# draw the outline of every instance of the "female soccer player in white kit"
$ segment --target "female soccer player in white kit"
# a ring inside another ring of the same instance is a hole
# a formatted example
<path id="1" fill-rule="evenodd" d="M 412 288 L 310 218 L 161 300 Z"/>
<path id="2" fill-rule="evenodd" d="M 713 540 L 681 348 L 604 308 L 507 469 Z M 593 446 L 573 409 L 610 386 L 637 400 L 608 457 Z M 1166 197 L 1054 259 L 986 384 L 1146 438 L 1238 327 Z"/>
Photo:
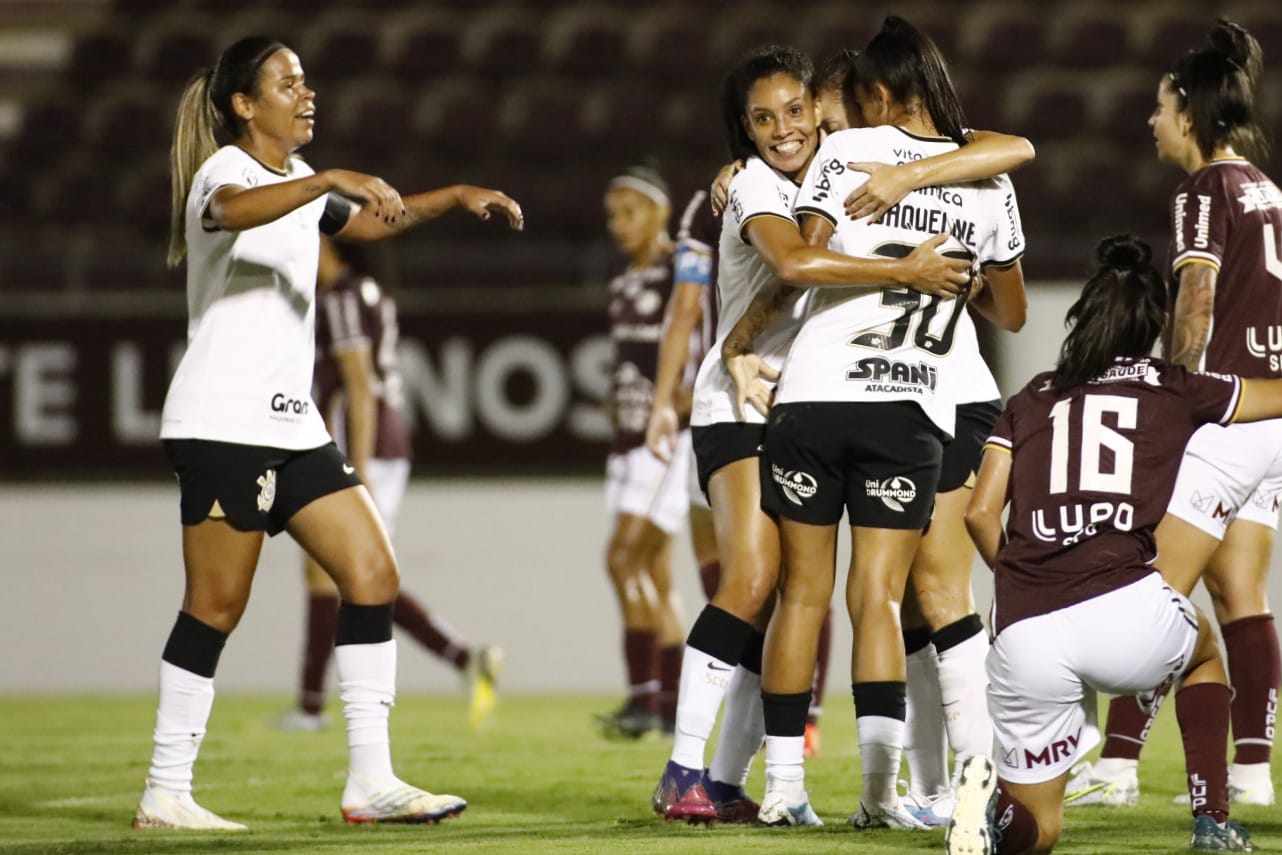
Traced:
<path id="1" fill-rule="evenodd" d="M 864 792 L 851 823 L 857 827 L 923 828 L 900 802 L 896 787 L 904 727 L 904 651 L 898 612 L 907 573 L 931 510 L 944 439 L 952 432 L 961 386 L 953 374 L 953 353 L 963 354 L 965 296 L 923 295 L 886 285 L 875 289 L 823 290 L 810 294 L 805 321 L 790 349 L 767 427 L 763 506 L 780 515 L 786 574 L 766 651 L 763 679 L 767 729 L 767 802 L 794 816 L 809 811 L 798 736 L 808 694 L 803 672 L 814 665 L 815 628 L 832 594 L 837 524 L 845 507 L 852 527 L 852 563 L 847 582 L 847 602 L 855 632 L 852 677 L 864 775 Z M 974 301 L 1016 329 L 1022 321 L 1023 295 L 1018 259 L 1024 245 L 1012 192 L 1005 181 L 927 188 L 891 208 L 875 223 L 847 220 L 842 203 L 864 175 L 848 169 L 849 162 L 913 160 L 956 148 L 966 140 L 961 111 L 941 56 L 927 37 L 893 16 L 856 61 L 857 97 L 867 121 L 892 125 L 834 133 L 815 156 L 796 204 L 807 237 L 838 250 L 855 255 L 901 257 L 944 232 L 949 238 L 941 250 L 983 265 L 985 285 Z M 722 355 L 734 363 L 749 349 L 779 293 L 761 298 L 726 341 Z M 961 375 L 975 369 L 967 363 L 954 369 Z"/>
<path id="2" fill-rule="evenodd" d="M 391 768 L 387 717 L 395 696 L 395 642 L 391 639 L 392 609 L 398 586 L 396 562 L 370 496 L 333 444 L 311 399 L 315 285 L 320 231 L 356 240 L 380 240 L 461 206 L 485 220 L 500 211 L 514 228 L 522 227 L 520 207 L 500 192 L 461 185 L 403 198 L 380 178 L 338 169 L 316 173 L 293 152 L 313 138 L 315 99 L 295 52 L 271 38 L 247 37 L 226 48 L 215 65 L 190 81 L 179 106 L 171 158 L 174 192 L 169 262 L 175 266 L 187 255 L 188 347 L 171 384 L 163 411 L 161 435 L 180 482 L 186 588 L 181 609 L 163 652 L 153 756 L 134 826 L 141 828 L 244 829 L 199 806 L 191 796 L 192 771 L 213 701 L 213 676 L 223 644 L 245 611 L 264 533 L 287 531 L 334 578 L 343 599 L 337 626 L 336 657 L 348 734 L 349 766 L 340 806 L 347 822 L 435 822 L 463 811 L 467 802 L 455 796 L 434 795 L 400 781 Z"/>

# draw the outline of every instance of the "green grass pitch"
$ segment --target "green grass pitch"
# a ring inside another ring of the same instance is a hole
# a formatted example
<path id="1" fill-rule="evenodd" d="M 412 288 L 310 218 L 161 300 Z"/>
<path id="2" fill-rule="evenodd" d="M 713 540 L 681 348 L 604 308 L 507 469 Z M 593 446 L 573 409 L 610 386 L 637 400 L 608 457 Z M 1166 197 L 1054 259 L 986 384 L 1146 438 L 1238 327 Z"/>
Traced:
<path id="1" fill-rule="evenodd" d="M 279 733 L 270 724 L 285 707 L 285 698 L 226 696 L 218 698 L 196 773 L 196 796 L 208 809 L 251 826 L 247 834 L 135 832 L 129 826 L 146 770 L 154 711 L 154 697 L 7 697 L 0 699 L 0 851 L 23 853 L 306 853 L 318 852 L 621 853 L 847 853 L 893 853 L 942 850 L 943 832 L 857 832 L 844 825 L 859 788 L 853 715 L 849 702 L 831 696 L 823 725 L 823 755 L 806 765 L 813 805 L 828 824 L 823 829 L 705 828 L 663 823 L 650 813 L 649 796 L 670 747 L 666 741 L 606 742 L 593 731 L 589 716 L 612 705 L 610 698 L 505 697 L 493 727 L 479 734 L 467 731 L 462 699 L 405 696 L 392 715 L 393 749 L 399 774 L 414 784 L 466 796 L 471 804 L 465 814 L 440 826 L 346 827 L 337 811 L 346 754 L 341 724 L 319 734 Z M 1163 713 L 1141 767 L 1142 800 L 1138 809 L 1081 808 L 1069 812 L 1060 851 L 1067 853 L 1162 853 L 1186 850 L 1190 823 L 1186 809 L 1170 803 L 1182 784 L 1182 755 L 1171 712 Z M 1251 829 L 1259 851 L 1282 852 L 1282 808 L 1240 808 L 1234 815 Z M 760 796 L 762 759 L 758 758 L 749 788 Z"/>

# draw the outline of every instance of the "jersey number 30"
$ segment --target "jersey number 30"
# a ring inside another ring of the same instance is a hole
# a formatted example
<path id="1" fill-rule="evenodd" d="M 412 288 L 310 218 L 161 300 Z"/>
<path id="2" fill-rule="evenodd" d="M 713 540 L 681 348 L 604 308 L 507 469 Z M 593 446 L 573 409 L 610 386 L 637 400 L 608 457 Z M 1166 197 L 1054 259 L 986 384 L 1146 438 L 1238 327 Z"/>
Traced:
<path id="1" fill-rule="evenodd" d="M 1136 428 L 1138 401 L 1134 398 L 1111 395 L 1087 394 L 1077 402 L 1067 399 L 1056 403 L 1050 413 L 1052 424 L 1052 445 L 1050 461 L 1050 494 L 1059 494 L 1069 491 L 1069 466 L 1071 434 L 1074 428 L 1073 410 L 1078 410 L 1080 428 L 1080 443 L 1077 490 L 1125 494 L 1131 493 L 1134 451 L 1133 443 L 1118 431 Z M 1113 457 L 1111 471 L 1103 471 L 1103 449 L 1111 450 Z M 1103 424 L 1105 413 L 1116 416 L 1117 430 Z"/>

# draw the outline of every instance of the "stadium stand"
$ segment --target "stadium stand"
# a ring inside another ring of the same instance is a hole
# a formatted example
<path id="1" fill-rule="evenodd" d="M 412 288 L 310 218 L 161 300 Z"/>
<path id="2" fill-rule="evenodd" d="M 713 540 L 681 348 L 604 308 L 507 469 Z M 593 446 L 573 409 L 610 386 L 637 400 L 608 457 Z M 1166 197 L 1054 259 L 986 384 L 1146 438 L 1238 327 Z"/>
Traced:
<path id="1" fill-rule="evenodd" d="M 303 153 L 316 166 L 341 165 L 378 172 L 404 190 L 433 185 L 451 175 L 508 189 L 525 203 L 530 221 L 521 249 L 497 251 L 456 215 L 397 247 L 407 282 L 474 278 L 495 285 L 581 285 L 606 245 L 600 210 L 600 186 L 619 165 L 654 156 L 682 193 L 702 184 L 724 156 L 716 98 L 720 75 L 739 52 L 759 42 L 795 42 L 821 59 L 842 45 L 860 45 L 893 10 L 931 31 L 950 58 L 970 124 L 1025 134 L 1039 147 L 1038 163 L 1015 177 L 1030 247 L 1026 263 L 1031 278 L 1075 274 L 1082 251 L 1105 223 L 1136 229 L 1162 245 L 1164 199 L 1177 176 L 1154 161 L 1147 118 L 1159 75 L 1180 47 L 1202 41 L 1213 15 L 1197 0 L 1142 0 L 1127 5 L 1053 0 L 1037 5 L 1001 0 L 948 3 L 932 0 L 869 4 L 853 14 L 848 3 L 728 2 L 642 2 L 625 7 L 596 0 L 281 0 L 270 5 L 244 0 L 51 0 L 40 6 L 40 27 L 65 19 L 70 47 L 60 65 L 24 76 L 20 68 L 0 77 L 0 95 L 18 106 L 22 121 L 0 143 L 0 191 L 7 200 L 0 237 L 0 288 L 80 289 L 101 270 L 109 282 L 172 288 L 173 277 L 155 273 L 168 225 L 166 166 L 173 105 L 186 79 L 221 46 L 250 31 L 273 33 L 297 47 L 318 96 L 318 137 Z M 1282 5 L 1270 0 L 1229 0 L 1222 11 L 1245 22 L 1265 46 L 1266 72 L 1260 98 L 1269 127 L 1282 115 L 1282 88 L 1272 67 L 1282 60 Z M 1282 175 L 1277 156 L 1265 169 Z M 46 13 L 63 3 L 68 15 Z"/>

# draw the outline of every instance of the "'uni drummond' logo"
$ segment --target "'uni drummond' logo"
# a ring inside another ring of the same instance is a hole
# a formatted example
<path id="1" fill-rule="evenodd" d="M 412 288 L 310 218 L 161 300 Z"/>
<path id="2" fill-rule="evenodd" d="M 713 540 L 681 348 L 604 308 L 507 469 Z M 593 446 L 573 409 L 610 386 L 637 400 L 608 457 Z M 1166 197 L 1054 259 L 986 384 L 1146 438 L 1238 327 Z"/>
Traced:
<path id="1" fill-rule="evenodd" d="M 771 469 L 772 478 L 779 486 L 785 497 L 795 505 L 800 506 L 817 492 L 817 482 L 810 474 L 799 471 L 790 471 L 786 472 L 779 467 L 772 464 Z"/>
<path id="2" fill-rule="evenodd" d="M 904 503 L 911 503 L 917 497 L 917 490 L 914 482 L 904 476 L 894 476 L 880 481 L 866 480 L 866 495 L 880 499 L 888 508 L 897 512 L 904 512 Z"/>

